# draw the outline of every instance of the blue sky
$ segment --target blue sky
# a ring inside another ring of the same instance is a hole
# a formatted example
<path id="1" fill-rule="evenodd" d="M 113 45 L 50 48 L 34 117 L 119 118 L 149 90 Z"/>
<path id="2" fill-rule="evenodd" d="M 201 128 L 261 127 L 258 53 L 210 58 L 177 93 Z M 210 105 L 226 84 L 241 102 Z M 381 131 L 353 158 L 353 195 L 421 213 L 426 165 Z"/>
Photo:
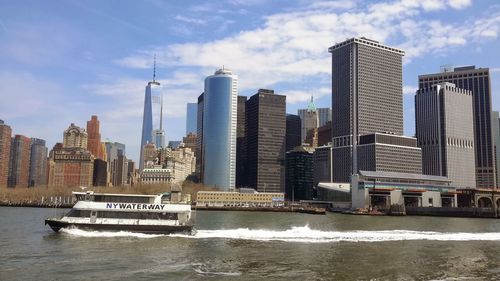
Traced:
<path id="1" fill-rule="evenodd" d="M 276 93 L 287 95 L 287 112 L 292 113 L 306 106 L 310 95 L 314 95 L 318 107 L 329 107 L 331 102 L 331 60 L 327 48 L 352 36 L 364 36 L 406 50 L 403 66 L 405 135 L 414 135 L 413 97 L 419 74 L 438 72 L 441 65 L 452 64 L 457 66 L 473 64 L 479 67 L 489 67 L 492 75 L 493 109 L 500 109 L 500 2 L 492 0 L 355 1 L 255 0 L 199 1 L 71 1 L 14 1 L 0 0 L 0 118 L 10 125 L 15 133 L 48 140 L 49 149 L 62 138 L 62 133 L 72 122 L 84 128 L 93 113 L 100 117 L 102 138 L 125 143 L 128 157 L 137 160 L 140 144 L 144 87 L 152 77 L 153 54 L 157 54 L 157 79 L 162 83 L 165 96 L 165 125 L 168 140 L 180 140 L 185 132 L 186 102 L 194 102 L 203 89 L 204 78 L 223 65 L 239 75 L 240 95 L 252 95 L 260 88 L 272 88 Z"/>

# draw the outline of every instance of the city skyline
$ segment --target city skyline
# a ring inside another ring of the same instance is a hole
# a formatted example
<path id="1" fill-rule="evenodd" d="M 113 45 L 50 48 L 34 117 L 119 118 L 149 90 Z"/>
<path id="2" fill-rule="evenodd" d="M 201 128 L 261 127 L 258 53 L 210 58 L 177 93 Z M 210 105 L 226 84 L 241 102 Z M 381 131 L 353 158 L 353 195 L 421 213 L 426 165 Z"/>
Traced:
<path id="1" fill-rule="evenodd" d="M 4 43 L 0 48 L 0 87 L 2 119 L 12 128 L 13 133 L 46 140 L 49 148 L 59 141 L 61 132 L 70 123 L 85 124 L 89 115 L 99 115 L 102 138 L 125 143 L 132 159 L 139 161 L 140 135 L 145 84 L 151 80 L 154 53 L 157 53 L 157 78 L 164 87 L 165 99 L 164 124 L 170 140 L 181 140 L 185 133 L 186 103 L 194 102 L 203 89 L 203 79 L 224 64 L 240 76 L 240 95 L 251 96 L 258 88 L 271 88 L 278 94 L 287 96 L 287 112 L 293 114 L 306 105 L 312 94 L 318 107 L 329 107 L 331 103 L 330 58 L 327 48 L 347 37 L 364 36 L 404 50 L 406 54 L 403 63 L 404 135 L 415 135 L 413 98 L 418 85 L 418 75 L 438 72 L 441 64 L 472 65 L 490 68 L 492 87 L 493 110 L 499 110 L 500 68 L 498 29 L 500 22 L 500 6 L 493 1 L 456 1 L 425 1 L 420 4 L 403 1 L 378 1 L 290 2 L 286 8 L 258 1 L 229 1 L 221 3 L 192 2 L 191 6 L 182 7 L 169 3 L 150 2 L 151 9 L 142 9 L 132 2 L 125 3 L 117 9 L 114 5 L 95 2 L 64 2 L 46 5 L 36 2 L 6 3 L 0 14 L 0 37 Z M 172 25 L 167 27 L 162 23 L 171 21 Z M 22 9 L 28 3 L 31 9 Z"/>

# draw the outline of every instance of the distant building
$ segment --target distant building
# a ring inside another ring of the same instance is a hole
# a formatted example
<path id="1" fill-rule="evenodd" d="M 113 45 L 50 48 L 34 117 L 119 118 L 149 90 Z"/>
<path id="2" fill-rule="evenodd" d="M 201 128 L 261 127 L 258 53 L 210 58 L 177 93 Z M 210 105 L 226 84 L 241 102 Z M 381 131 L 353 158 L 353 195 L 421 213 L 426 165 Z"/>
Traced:
<path id="1" fill-rule="evenodd" d="M 153 80 L 149 82 L 145 88 L 145 94 L 143 114 L 142 134 L 141 139 L 141 146 L 139 166 L 139 170 L 142 171 L 144 162 L 143 155 L 143 150 L 146 144 L 155 142 L 153 134 L 153 97 L 158 97 L 161 90 L 161 87 L 159 82 L 155 80 L 155 73 L 153 74 Z"/>
<path id="2" fill-rule="evenodd" d="M 127 184 L 128 176 L 128 161 L 125 155 L 118 155 L 118 156 L 112 163 L 112 185 L 115 186 L 123 186 Z"/>
<path id="3" fill-rule="evenodd" d="M 0 188 L 7 187 L 7 183 L 9 174 L 9 169 L 10 155 L 11 145 L 12 131 L 10 126 L 6 125 L 3 120 L 0 120 Z"/>
<path id="4" fill-rule="evenodd" d="M 101 159 L 95 159 L 94 161 L 93 176 L 93 181 L 92 185 L 95 186 L 102 186 L 100 187 L 108 186 L 108 166 L 107 162 Z"/>
<path id="5" fill-rule="evenodd" d="M 315 192 L 313 179 L 314 173 L 313 155 L 314 149 L 307 146 L 299 146 L 286 153 L 286 186 L 285 193 L 287 198 L 292 201 L 305 200 L 311 200 L 315 197 Z"/>
<path id="6" fill-rule="evenodd" d="M 332 109 L 330 108 L 317 108 L 319 122 L 318 126 L 320 127 L 325 125 L 329 122 L 332 122 Z"/>
<path id="7" fill-rule="evenodd" d="M 203 101 L 204 93 L 203 93 L 198 97 L 197 110 L 197 133 L 196 148 L 195 153 L 197 161 L 196 164 L 196 172 L 200 181 L 204 180 L 203 179 L 203 123 L 203 108 L 204 104 Z"/>
<path id="8" fill-rule="evenodd" d="M 358 152 L 358 164 L 359 170 L 370 171 L 395 172 L 403 173 L 422 174 L 422 154 L 421 149 L 417 145 L 417 139 L 415 138 L 386 134 L 376 133 L 374 134 L 364 135 L 359 137 Z M 334 165 L 334 174 L 337 167 Z"/>
<path id="9" fill-rule="evenodd" d="M 205 80 L 205 90 L 203 96 L 203 120 L 202 151 L 202 182 L 206 185 L 216 187 L 223 190 L 234 190 L 235 186 L 236 168 L 236 143 L 237 109 L 238 79 L 229 69 L 218 69 L 213 76 L 208 76 Z"/>
<path id="10" fill-rule="evenodd" d="M 474 134 L 476 173 L 476 188 L 494 188 L 498 185 L 496 184 L 495 163 L 495 156 L 493 140 L 493 132 L 491 118 L 492 105 L 491 80 L 489 68 L 477 68 L 474 66 L 466 66 L 462 67 L 446 68 L 443 72 L 433 74 L 419 75 L 419 89 L 431 88 L 433 85 L 444 82 L 454 83 L 456 87 L 472 91 L 473 98 L 474 114 Z"/>
<path id="11" fill-rule="evenodd" d="M 173 183 L 182 183 L 189 176 L 195 173 L 195 167 L 196 159 L 194 156 L 194 152 L 189 148 L 184 147 L 180 147 L 171 151 L 171 156 L 167 162 L 166 168 L 170 170 L 171 174 L 171 179 Z"/>
<path id="12" fill-rule="evenodd" d="M 475 161 L 473 115 L 473 105 L 472 92 L 467 90 L 458 88 L 452 83 L 443 82 L 427 88 L 418 90 L 415 97 L 416 127 L 416 135 L 419 145 L 422 149 L 422 164 L 423 174 L 428 175 L 445 176 L 449 178 L 454 186 L 462 188 L 475 188 Z"/>
<path id="13" fill-rule="evenodd" d="M 128 172 L 127 184 L 130 185 L 135 185 L 138 181 L 138 175 L 136 171 L 136 166 L 134 161 L 129 159 L 127 164 Z"/>
<path id="14" fill-rule="evenodd" d="M 81 148 L 87 150 L 88 142 L 88 135 L 86 131 L 82 128 L 77 126 L 73 123 L 72 122 L 68 129 L 64 131 L 63 138 L 63 147 L 66 148 Z"/>
<path id="15" fill-rule="evenodd" d="M 247 152 L 246 129 L 246 108 L 247 96 L 238 96 L 237 103 L 237 131 L 236 154 L 236 187 L 242 187 L 246 186 L 247 182 L 247 165 L 248 157 Z"/>
<path id="16" fill-rule="evenodd" d="M 183 137 L 183 141 L 182 142 L 186 148 L 190 148 L 193 153 L 196 151 L 196 142 L 197 138 L 196 133 L 188 133 L 186 137 Z"/>
<path id="17" fill-rule="evenodd" d="M 284 207 L 284 193 L 261 193 L 249 188 L 242 188 L 237 192 L 211 191 L 198 191 L 196 203 L 197 206 L 212 207 L 267 207 L 269 208 L 274 207 Z"/>
<path id="18" fill-rule="evenodd" d="M 121 155 L 126 155 L 126 145 L 122 143 L 106 141 L 105 144 L 107 156 L 106 161 L 109 163 L 107 164 L 111 163 Z"/>
<path id="19" fill-rule="evenodd" d="M 247 153 L 248 157 L 247 168 L 247 186 L 253 188 L 260 192 L 284 192 L 284 179 L 285 175 L 284 166 L 286 143 L 285 145 L 286 115 L 286 96 L 274 94 L 274 91 L 270 90 L 259 89 L 258 93 L 249 98 L 246 104 L 246 125 Z"/>
<path id="20" fill-rule="evenodd" d="M 332 118 L 335 122 L 332 128 L 333 155 L 334 165 L 333 182 L 351 182 L 351 175 L 358 173 L 357 161 L 351 161 L 358 158 L 357 144 L 359 136 L 376 133 L 387 133 L 397 135 L 403 135 L 403 107 L 402 84 L 402 58 L 405 52 L 395 48 L 383 45 L 376 41 L 362 37 L 348 39 L 329 48 L 329 51 L 332 55 L 332 85 L 336 85 L 332 90 Z M 388 165 L 398 167 L 398 161 L 403 158 L 396 154 L 391 158 L 397 161 Z M 384 149 L 379 145 L 373 144 L 371 148 Z M 372 158 L 378 156 L 372 153 Z"/>
<path id="21" fill-rule="evenodd" d="M 96 159 L 100 159 L 105 160 L 102 149 L 101 141 L 100 128 L 100 123 L 97 116 L 96 115 L 92 115 L 90 121 L 87 121 L 87 135 L 88 133 L 87 149 L 93 154 Z"/>
<path id="22" fill-rule="evenodd" d="M 65 130 L 63 137 L 63 146 L 56 144 L 50 153 L 49 166 L 49 173 L 48 182 L 49 186 L 59 186 L 68 187 L 81 186 L 90 187 L 93 183 L 94 156 L 87 150 L 87 141 L 88 137 L 87 133 L 84 129 L 77 126 L 72 123 L 67 130 Z"/>
<path id="23" fill-rule="evenodd" d="M 48 151 L 45 140 L 35 138 L 31 138 L 31 156 L 30 161 L 29 184 L 30 187 L 37 186 L 43 186 L 47 184 L 47 161 Z"/>
<path id="24" fill-rule="evenodd" d="M 302 144 L 301 135 L 302 132 L 301 127 L 301 120 L 300 116 L 291 114 L 286 114 L 286 151 L 289 151 Z"/>
<path id="25" fill-rule="evenodd" d="M 500 182 L 500 123 L 499 112 L 497 111 L 492 111 L 492 118 L 491 116 L 492 123 L 492 127 L 494 142 L 494 147 L 496 162 L 496 180 L 497 188 L 499 188 Z"/>
<path id="26" fill-rule="evenodd" d="M 186 118 L 186 135 L 187 135 L 191 133 L 196 134 L 197 132 L 197 103 L 187 103 Z"/>
<path id="27" fill-rule="evenodd" d="M 180 141 L 169 141 L 168 146 L 169 148 L 176 149 L 180 146 L 182 142 Z M 161 148 L 159 147 L 157 146 L 157 148 Z"/>
<path id="28" fill-rule="evenodd" d="M 170 170 L 166 168 L 162 168 L 161 166 L 155 166 L 157 167 L 145 168 L 144 168 L 141 174 L 141 183 L 144 184 L 154 184 L 171 183 L 173 178 Z"/>
<path id="29" fill-rule="evenodd" d="M 332 151 L 331 142 L 329 144 L 317 147 L 313 154 L 313 182 L 314 186 L 317 186 L 319 182 L 332 182 L 332 176 L 331 174 L 332 170 L 331 165 L 332 161 L 331 156 L 332 158 Z"/>
<path id="30" fill-rule="evenodd" d="M 307 109 L 299 109 L 298 114 L 301 119 L 301 138 L 303 143 L 309 143 L 310 146 L 313 147 L 317 146 L 317 129 L 319 126 L 319 117 L 317 109 L 312 96 L 311 95 L 311 99 Z M 316 141 L 316 143 L 313 142 Z"/>
<path id="31" fill-rule="evenodd" d="M 10 161 L 9 168 L 8 187 L 28 187 L 29 183 L 30 162 L 31 152 L 31 139 L 22 135 L 15 135 L 11 143 Z"/>
<path id="32" fill-rule="evenodd" d="M 321 146 L 326 145 L 332 141 L 332 125 L 331 121 L 330 121 L 325 124 L 319 127 L 318 130 L 318 146 Z"/>

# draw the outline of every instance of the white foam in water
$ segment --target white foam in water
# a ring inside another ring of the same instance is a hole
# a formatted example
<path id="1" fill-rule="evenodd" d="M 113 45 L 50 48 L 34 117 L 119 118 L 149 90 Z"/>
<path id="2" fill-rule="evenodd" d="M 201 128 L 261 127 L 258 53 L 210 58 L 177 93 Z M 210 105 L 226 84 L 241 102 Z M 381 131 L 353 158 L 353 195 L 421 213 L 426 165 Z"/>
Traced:
<path id="1" fill-rule="evenodd" d="M 195 235 L 171 234 L 170 237 L 178 237 L 196 239 L 234 239 L 264 241 L 279 241 L 309 243 L 323 243 L 344 241 L 351 242 L 376 242 L 393 241 L 416 240 L 453 241 L 500 241 L 500 232 L 475 233 L 455 232 L 441 232 L 421 231 L 399 230 L 375 231 L 325 231 L 310 229 L 307 225 L 303 227 L 293 227 L 290 229 L 280 231 L 276 230 L 254 229 L 243 228 L 220 230 L 197 230 Z M 75 229 L 63 229 L 62 231 L 71 235 L 87 237 L 125 237 L 152 238 L 167 235 L 157 235 L 126 232 L 108 232 L 86 231 Z"/>

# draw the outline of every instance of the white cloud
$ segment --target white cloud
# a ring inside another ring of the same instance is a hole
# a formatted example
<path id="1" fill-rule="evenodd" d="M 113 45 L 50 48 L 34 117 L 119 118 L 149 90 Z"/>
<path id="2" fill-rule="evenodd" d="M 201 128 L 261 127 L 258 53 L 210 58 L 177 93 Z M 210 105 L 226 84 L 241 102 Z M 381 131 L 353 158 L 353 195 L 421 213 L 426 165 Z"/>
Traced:
<path id="1" fill-rule="evenodd" d="M 418 87 L 410 85 L 404 85 L 403 88 L 403 94 L 406 95 L 415 95 L 415 94 L 418 89 Z"/>
<path id="2" fill-rule="evenodd" d="M 201 19 L 195 18 L 187 17 L 180 15 L 178 15 L 174 17 L 174 19 L 183 22 L 193 24 L 202 25 L 206 24 L 206 21 Z"/>
<path id="3" fill-rule="evenodd" d="M 471 5 L 472 3 L 472 1 L 470 0 L 448 0 L 448 5 L 455 9 L 462 9 L 467 7 Z"/>
<path id="4" fill-rule="evenodd" d="M 290 90 L 277 93 L 277 94 L 286 95 L 286 100 L 288 104 L 307 103 L 313 95 L 314 99 L 319 99 L 323 97 L 331 95 L 331 89 L 329 88 L 324 87 L 313 91 L 309 90 Z"/>

